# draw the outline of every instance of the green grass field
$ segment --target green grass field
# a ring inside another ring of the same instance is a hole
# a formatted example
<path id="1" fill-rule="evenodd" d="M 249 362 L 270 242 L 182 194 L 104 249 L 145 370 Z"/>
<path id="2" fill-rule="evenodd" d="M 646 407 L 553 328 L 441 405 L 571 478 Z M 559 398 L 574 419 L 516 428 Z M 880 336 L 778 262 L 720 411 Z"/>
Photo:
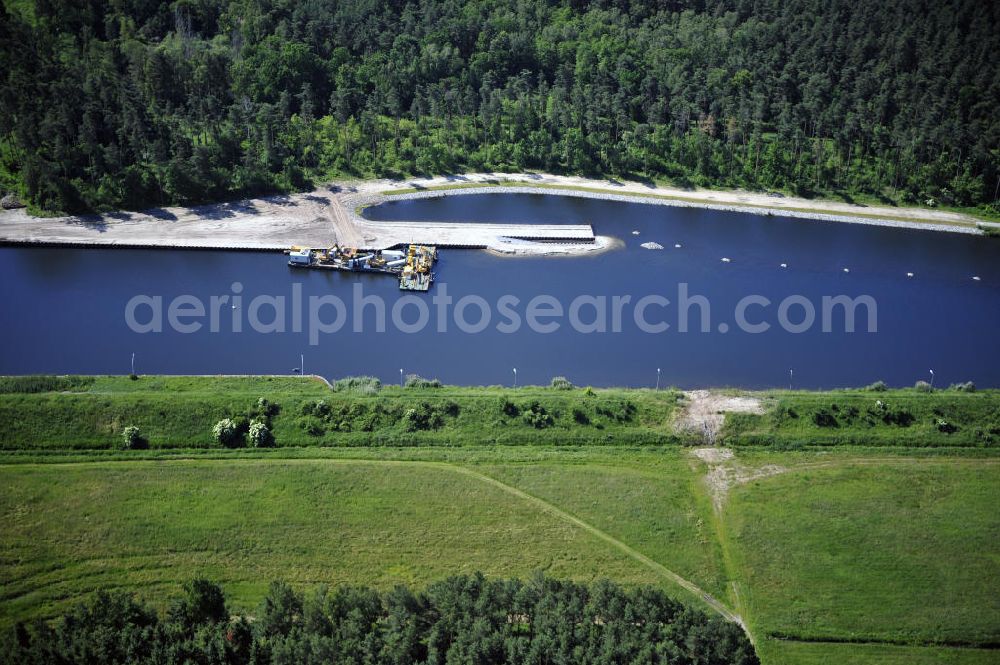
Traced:
<path id="1" fill-rule="evenodd" d="M 249 609 L 259 601 L 271 580 L 282 578 L 299 584 L 365 583 L 387 588 L 396 583 L 419 583 L 477 569 L 496 576 L 529 575 L 537 569 L 561 577 L 589 580 L 604 576 L 630 583 L 658 583 L 656 575 L 615 549 L 518 498 L 452 468 L 421 463 L 244 460 L 113 463 L 5 467 L 0 472 L 4 491 L 0 499 L 0 550 L 1 622 L 64 611 L 68 602 L 101 588 L 134 588 L 155 601 L 177 591 L 181 582 L 199 574 L 218 581 Z"/>
<path id="2" fill-rule="evenodd" d="M 669 449 L 655 456 L 620 455 L 618 460 L 575 465 L 554 462 L 508 465 L 486 465 L 479 467 L 481 471 L 560 507 L 664 564 L 718 598 L 725 599 L 727 592 L 721 552 L 713 528 L 710 503 L 691 472 L 688 456 L 683 450 Z"/>
<path id="3" fill-rule="evenodd" d="M 157 603 L 195 574 L 219 580 L 238 606 L 253 608 L 271 579 L 280 577 L 302 585 L 356 583 L 388 587 L 398 582 L 420 583 L 478 569 L 492 575 L 529 575 L 534 571 L 583 580 L 606 576 L 627 584 L 654 583 L 691 602 L 692 596 L 618 544 L 684 577 L 726 605 L 740 611 L 756 637 L 765 663 L 995 663 L 993 650 L 929 645 L 995 643 L 1000 639 L 999 517 L 994 509 L 1000 466 L 992 457 L 885 455 L 876 451 L 749 453 L 731 462 L 749 468 L 785 463 L 789 471 L 732 487 L 720 514 L 714 514 L 703 464 L 678 447 L 609 448 L 493 447 L 457 448 L 315 449 L 311 451 L 191 451 L 186 459 L 0 465 L 0 521 L 5 527 L 0 540 L 0 623 L 55 614 L 98 588 L 128 588 Z M 802 639 L 899 641 L 901 645 L 802 642 L 773 639 L 774 635 Z M 308 453 L 325 459 L 276 457 Z"/>
<path id="4" fill-rule="evenodd" d="M 758 647 L 758 652 L 763 663 L 798 665 L 828 665 L 832 663 L 838 665 L 994 665 L 999 659 L 995 650 L 957 648 L 815 643 L 803 643 L 768 641 Z"/>
<path id="5" fill-rule="evenodd" d="M 680 406 L 677 392 L 474 388 L 384 388 L 376 394 L 331 390 L 324 382 L 290 378 L 99 378 L 0 382 L 0 414 L 8 429 L 0 461 L 0 628 L 24 619 L 52 617 L 99 588 L 128 588 L 159 604 L 195 574 L 220 581 L 237 608 L 252 610 L 273 578 L 302 585 L 356 583 L 388 588 L 400 581 L 417 585 L 476 569 L 495 576 L 528 576 L 535 571 L 584 581 L 606 576 L 627 585 L 652 583 L 697 606 L 740 615 L 755 637 L 764 664 L 996 663 L 1000 639 L 1000 513 L 996 512 L 1000 458 L 990 438 L 999 400 L 996 391 L 762 393 L 763 416 L 728 416 L 723 432 L 736 457 L 704 460 L 676 442 L 695 440 L 671 433 Z M 273 422 L 280 448 L 229 450 L 215 445 L 207 431 L 220 416 L 245 414 L 260 396 L 282 405 Z M 434 429 L 412 432 L 392 414 L 451 403 Z M 121 427 L 137 422 L 151 440 L 150 450 L 116 450 Z M 325 432 L 316 437 L 301 428 L 302 419 L 318 418 Z M 539 430 L 527 419 L 541 417 L 536 403 L 552 420 Z M 320 415 L 302 415 L 321 399 L 331 408 Z M 371 431 L 343 431 L 367 418 L 375 424 Z M 956 425 L 953 432 L 939 431 L 938 419 Z M 876 399 L 890 406 L 867 414 Z"/>
<path id="6" fill-rule="evenodd" d="M 734 488 L 726 506 L 725 521 L 744 583 L 749 614 L 754 617 L 754 630 L 763 635 L 777 634 L 800 639 L 881 640 L 908 643 L 991 643 L 1000 638 L 1000 573 L 997 545 L 1000 541 L 1000 520 L 995 509 L 1000 470 L 995 460 L 894 459 L 856 465 L 842 462 L 823 462 Z"/>

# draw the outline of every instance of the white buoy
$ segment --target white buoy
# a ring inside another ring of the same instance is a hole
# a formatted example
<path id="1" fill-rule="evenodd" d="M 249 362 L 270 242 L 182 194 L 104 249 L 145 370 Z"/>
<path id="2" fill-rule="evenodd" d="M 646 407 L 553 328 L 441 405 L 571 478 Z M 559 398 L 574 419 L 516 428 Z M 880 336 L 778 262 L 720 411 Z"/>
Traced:
<path id="1" fill-rule="evenodd" d="M 978 276 L 974 276 L 971 278 L 975 281 L 981 281 L 981 278 Z"/>
<path id="2" fill-rule="evenodd" d="M 850 272 L 849 268 L 845 268 L 847 267 L 843 268 L 843 272 L 845 273 L 849 273 Z"/>
<path id="3" fill-rule="evenodd" d="M 731 259 L 727 257 L 724 257 L 720 260 L 725 263 L 729 263 L 731 260 Z"/>
<path id="4" fill-rule="evenodd" d="M 680 248 L 683 246 L 679 243 L 675 243 L 674 247 L 676 248 Z"/>
<path id="5" fill-rule="evenodd" d="M 909 279 L 910 278 L 914 277 L 914 273 L 912 272 L 907 272 L 906 275 Z"/>
<path id="6" fill-rule="evenodd" d="M 781 263 L 780 266 L 782 268 L 787 268 L 787 263 Z"/>
<path id="7" fill-rule="evenodd" d="M 632 233 L 632 235 L 640 235 L 640 232 L 637 230 L 633 230 Z"/>

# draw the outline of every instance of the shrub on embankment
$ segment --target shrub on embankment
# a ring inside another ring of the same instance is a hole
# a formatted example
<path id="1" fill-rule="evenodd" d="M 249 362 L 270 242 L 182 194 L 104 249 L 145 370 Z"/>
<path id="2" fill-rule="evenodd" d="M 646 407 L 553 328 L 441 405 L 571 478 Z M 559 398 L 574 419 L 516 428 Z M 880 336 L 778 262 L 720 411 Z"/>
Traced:
<path id="1" fill-rule="evenodd" d="M 1000 445 L 1000 393 L 993 391 L 970 392 L 959 389 L 930 393 L 916 388 L 901 390 L 836 391 L 808 393 L 775 393 L 771 406 L 763 414 L 727 413 L 719 441 L 726 445 L 760 445 L 783 446 L 818 445 L 826 446 L 843 445 L 938 447 L 991 447 Z"/>
<path id="2" fill-rule="evenodd" d="M 383 386 L 370 377 L 337 381 L 333 390 L 325 383 L 307 378 L 273 377 L 142 377 L 132 382 L 125 377 L 70 377 L 77 390 L 38 392 L 39 386 L 65 387 L 61 382 L 47 384 L 44 376 L 23 384 L 25 391 L 0 393 L 0 422 L 4 422 L 0 450 L 110 449 L 120 447 L 125 427 L 139 427 L 150 448 L 223 448 L 213 429 L 221 420 L 232 420 L 241 436 L 226 440 L 225 447 L 264 446 L 390 446 L 506 444 L 563 445 L 640 445 L 702 443 L 697 432 L 679 435 L 672 426 L 681 392 L 670 390 L 581 389 L 569 387 L 475 388 L 429 385 Z M 762 414 L 728 414 L 717 442 L 727 445 L 824 445 L 989 447 L 1000 444 L 1000 392 L 993 390 L 970 392 L 963 387 L 926 393 L 915 389 L 759 393 L 766 408 Z M 267 435 L 250 437 L 250 426 L 257 421 L 267 427 Z"/>
<path id="3" fill-rule="evenodd" d="M 680 393 L 673 391 L 580 390 L 531 387 L 517 389 L 445 387 L 430 381 L 427 386 L 383 387 L 373 378 L 342 379 L 333 388 L 309 379 L 209 378 L 202 385 L 195 377 L 143 377 L 136 381 L 99 376 L 90 390 L 71 393 L 41 392 L 0 394 L 0 419 L 9 424 L 0 444 L 1 449 L 105 449 L 119 444 L 125 426 L 138 426 L 152 448 L 181 448 L 242 447 L 253 443 L 249 428 L 258 420 L 268 427 L 267 442 L 280 446 L 461 445 L 472 444 L 660 444 L 680 441 L 670 423 Z M 232 426 L 217 430 L 218 423 L 231 422 Z"/>

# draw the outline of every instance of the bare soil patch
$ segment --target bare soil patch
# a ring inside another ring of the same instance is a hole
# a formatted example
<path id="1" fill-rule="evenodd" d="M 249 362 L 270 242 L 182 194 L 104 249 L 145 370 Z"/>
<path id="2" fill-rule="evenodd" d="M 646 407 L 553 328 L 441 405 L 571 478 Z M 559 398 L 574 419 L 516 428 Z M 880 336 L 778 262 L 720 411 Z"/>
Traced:
<path id="1" fill-rule="evenodd" d="M 729 488 L 782 473 L 789 469 L 780 465 L 770 464 L 755 468 L 746 466 L 737 460 L 732 450 L 725 448 L 712 447 L 694 449 L 691 454 L 708 465 L 708 471 L 705 477 L 705 481 L 710 491 L 714 509 L 718 512 L 722 510 Z"/>
<path id="2" fill-rule="evenodd" d="M 763 413 L 763 406 L 760 399 L 752 396 L 729 395 L 707 390 L 685 391 L 685 402 L 675 424 L 679 432 L 700 434 L 708 445 L 714 445 L 718 434 L 723 424 L 726 412 Z"/>

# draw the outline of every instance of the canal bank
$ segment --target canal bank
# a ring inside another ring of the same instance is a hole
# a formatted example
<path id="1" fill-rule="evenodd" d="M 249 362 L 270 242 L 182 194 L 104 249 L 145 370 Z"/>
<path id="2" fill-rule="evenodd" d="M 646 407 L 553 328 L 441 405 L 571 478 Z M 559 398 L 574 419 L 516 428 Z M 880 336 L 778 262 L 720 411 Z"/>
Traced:
<path id="1" fill-rule="evenodd" d="M 614 238 L 596 237 L 590 224 L 500 223 L 487 225 L 462 221 L 439 223 L 432 220 L 418 224 L 366 220 L 355 212 L 362 200 L 368 206 L 389 198 L 372 191 L 373 183 L 360 186 L 334 185 L 305 194 L 283 195 L 187 208 L 161 208 L 138 212 L 124 212 L 68 217 L 30 217 L 24 209 L 0 212 L 0 243 L 10 245 L 123 248 L 202 249 L 268 251 L 286 251 L 290 246 L 327 247 L 337 245 L 367 250 L 383 250 L 414 245 L 431 245 L 445 249 L 485 249 L 501 255 L 562 255 L 599 253 L 615 246 Z"/>
<path id="2" fill-rule="evenodd" d="M 29 245 L 282 251 L 295 244 L 323 248 L 334 244 L 367 249 L 385 249 L 411 244 L 435 245 L 440 248 L 483 248 L 502 255 L 583 255 L 599 253 L 621 244 L 612 237 L 593 233 L 592 220 L 584 224 L 551 224 L 542 219 L 530 224 L 502 223 L 487 225 L 470 218 L 452 221 L 431 220 L 402 224 L 390 219 L 373 220 L 364 215 L 368 209 L 390 201 L 475 195 L 484 193 L 507 194 L 526 193 L 752 214 L 981 235 L 981 226 L 1000 227 L 963 214 L 932 209 L 865 206 L 829 201 L 817 201 L 742 191 L 680 190 L 644 183 L 539 174 L 502 174 L 484 173 L 391 181 L 377 180 L 336 182 L 308 193 L 280 195 L 192 207 L 166 207 L 137 212 L 122 211 L 95 215 L 32 218 L 24 209 L 0 211 L 0 244 Z"/>

